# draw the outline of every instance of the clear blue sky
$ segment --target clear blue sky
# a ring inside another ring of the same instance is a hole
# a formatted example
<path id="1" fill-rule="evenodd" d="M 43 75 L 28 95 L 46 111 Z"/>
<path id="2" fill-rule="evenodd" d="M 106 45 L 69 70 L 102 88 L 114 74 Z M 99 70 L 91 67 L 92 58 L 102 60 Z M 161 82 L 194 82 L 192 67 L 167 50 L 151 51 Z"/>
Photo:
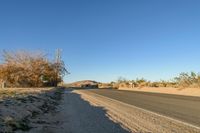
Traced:
<path id="1" fill-rule="evenodd" d="M 0 0 L 0 50 L 13 50 L 17 49 L 42 50 L 47 52 L 53 55 L 56 48 L 61 48 L 63 51 L 63 58 L 71 74 L 64 79 L 69 82 L 86 79 L 93 79 L 99 81 L 107 82 L 116 79 L 121 76 L 131 79 L 138 77 L 144 77 L 150 80 L 169 79 L 181 72 L 192 71 L 200 72 L 200 0 L 78 0 L 53 0 Z"/>

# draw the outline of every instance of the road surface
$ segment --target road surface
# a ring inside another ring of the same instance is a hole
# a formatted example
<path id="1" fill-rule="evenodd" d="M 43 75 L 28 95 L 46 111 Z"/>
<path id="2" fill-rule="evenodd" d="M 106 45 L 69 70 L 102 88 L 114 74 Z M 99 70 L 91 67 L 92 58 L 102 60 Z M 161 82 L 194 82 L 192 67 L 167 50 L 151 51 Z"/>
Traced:
<path id="1" fill-rule="evenodd" d="M 155 93 L 139 92 L 117 90 L 99 89 L 90 90 L 90 92 L 94 92 L 94 93 L 108 97 L 134 106 L 147 110 L 166 116 L 185 122 L 196 126 L 200 127 L 200 97 L 181 96 L 179 95 L 159 94 Z"/>

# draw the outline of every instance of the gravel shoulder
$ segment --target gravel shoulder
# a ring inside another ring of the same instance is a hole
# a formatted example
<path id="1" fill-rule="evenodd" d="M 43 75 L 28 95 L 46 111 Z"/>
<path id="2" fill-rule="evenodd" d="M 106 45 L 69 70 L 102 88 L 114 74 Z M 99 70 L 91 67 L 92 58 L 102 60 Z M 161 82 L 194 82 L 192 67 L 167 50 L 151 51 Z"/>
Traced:
<path id="1" fill-rule="evenodd" d="M 98 107 L 102 107 L 106 110 L 106 114 L 109 118 L 118 123 L 121 123 L 121 127 L 122 126 L 128 129 L 132 132 L 138 133 L 145 133 L 149 132 L 156 133 L 184 133 L 200 133 L 200 128 L 189 125 L 176 120 L 153 113 L 134 106 L 129 105 L 115 100 L 90 92 L 92 91 L 82 90 L 74 91 L 79 94 L 80 94 L 82 98 L 89 102 L 92 105 Z"/>

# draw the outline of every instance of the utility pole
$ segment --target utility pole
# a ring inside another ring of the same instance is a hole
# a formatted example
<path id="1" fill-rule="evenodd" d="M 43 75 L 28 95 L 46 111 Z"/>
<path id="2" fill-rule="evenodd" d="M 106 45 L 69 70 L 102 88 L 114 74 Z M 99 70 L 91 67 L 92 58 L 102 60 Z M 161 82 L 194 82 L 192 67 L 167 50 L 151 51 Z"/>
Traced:
<path id="1" fill-rule="evenodd" d="M 56 69 L 55 67 L 56 71 L 56 76 L 55 74 L 56 78 L 55 76 L 56 82 L 55 86 L 57 86 L 59 74 L 59 69 L 61 62 L 61 51 L 63 50 L 59 49 L 56 49 L 55 57 Z"/>
<path id="2" fill-rule="evenodd" d="M 63 50 L 60 49 L 56 49 L 55 59 L 56 63 L 59 63 L 57 64 L 61 63 L 61 51 Z"/>

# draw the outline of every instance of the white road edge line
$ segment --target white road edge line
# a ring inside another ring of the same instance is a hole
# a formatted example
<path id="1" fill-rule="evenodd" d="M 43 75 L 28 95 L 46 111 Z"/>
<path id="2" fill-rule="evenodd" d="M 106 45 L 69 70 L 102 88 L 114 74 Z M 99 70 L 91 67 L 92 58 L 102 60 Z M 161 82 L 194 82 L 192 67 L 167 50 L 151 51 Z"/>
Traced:
<path id="1" fill-rule="evenodd" d="M 200 130 L 200 127 L 193 125 L 189 123 L 184 122 L 180 120 L 175 119 L 171 117 L 159 114 L 145 109 L 132 105 L 122 102 L 118 100 L 107 97 L 96 93 L 92 92 L 89 91 L 89 92 L 99 96 L 102 97 L 106 98 L 112 101 L 118 102 L 122 104 L 126 105 L 132 108 L 136 108 L 143 111 L 151 114 L 156 115 L 160 117 L 161 117 L 174 121 L 185 125 L 188 126 L 195 128 L 199 130 Z"/>

